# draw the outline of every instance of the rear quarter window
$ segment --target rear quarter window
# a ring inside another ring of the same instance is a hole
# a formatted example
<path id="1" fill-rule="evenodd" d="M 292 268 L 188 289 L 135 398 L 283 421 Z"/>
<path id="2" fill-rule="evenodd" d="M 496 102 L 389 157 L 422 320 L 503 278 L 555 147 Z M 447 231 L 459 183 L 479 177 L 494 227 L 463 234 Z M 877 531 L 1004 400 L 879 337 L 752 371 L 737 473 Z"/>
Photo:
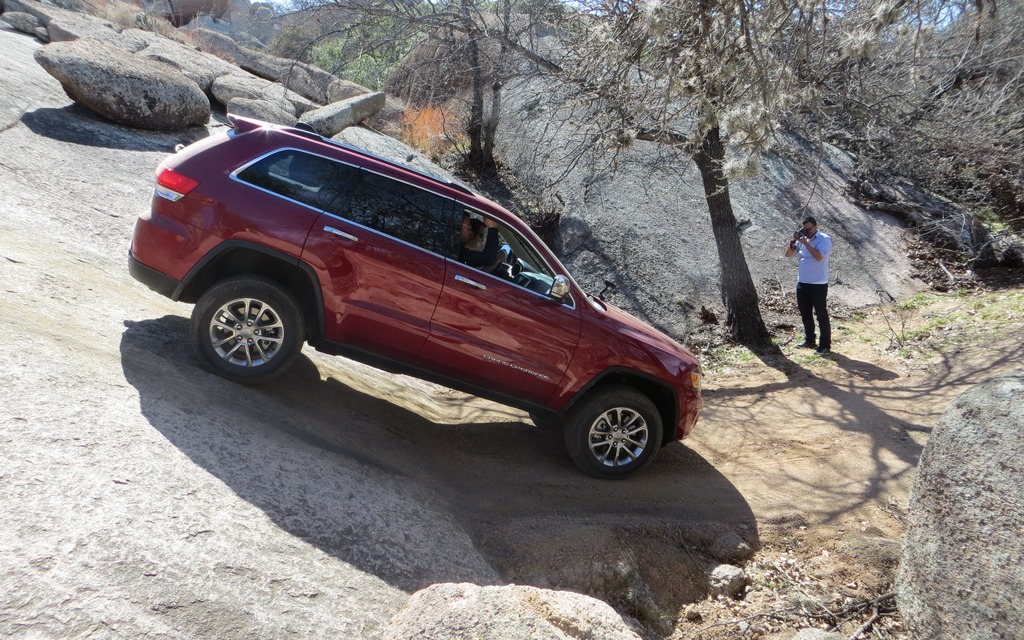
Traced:
<path id="1" fill-rule="evenodd" d="M 284 149 L 270 154 L 244 167 L 235 174 L 238 180 L 317 209 L 339 213 L 346 209 L 349 189 L 359 170 L 355 167 L 295 149 Z"/>
<path id="2" fill-rule="evenodd" d="M 354 190 L 346 217 L 357 223 L 433 252 L 443 254 L 448 250 L 448 246 L 456 236 L 453 224 L 453 208 L 450 199 L 402 182 L 365 170 Z"/>

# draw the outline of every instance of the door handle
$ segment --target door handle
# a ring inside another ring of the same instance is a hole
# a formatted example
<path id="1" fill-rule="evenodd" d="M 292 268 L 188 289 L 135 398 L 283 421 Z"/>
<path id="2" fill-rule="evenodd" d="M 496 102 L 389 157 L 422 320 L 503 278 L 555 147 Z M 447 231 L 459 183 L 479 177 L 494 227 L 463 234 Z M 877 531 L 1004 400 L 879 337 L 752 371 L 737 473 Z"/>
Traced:
<path id="1" fill-rule="evenodd" d="M 331 226 L 325 226 L 324 231 L 328 232 L 354 242 L 358 241 L 357 237 Z"/>
<path id="2" fill-rule="evenodd" d="M 457 275 L 453 278 L 457 281 L 464 283 L 468 285 L 482 290 L 486 290 L 486 286 L 473 280 L 461 275 Z"/>

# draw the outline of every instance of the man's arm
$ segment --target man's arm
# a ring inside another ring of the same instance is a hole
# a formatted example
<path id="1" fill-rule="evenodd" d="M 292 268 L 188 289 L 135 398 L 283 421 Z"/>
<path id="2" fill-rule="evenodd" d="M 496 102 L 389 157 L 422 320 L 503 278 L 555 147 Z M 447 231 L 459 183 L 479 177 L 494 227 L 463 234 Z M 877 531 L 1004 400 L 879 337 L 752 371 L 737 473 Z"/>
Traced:
<path id="1" fill-rule="evenodd" d="M 805 237 L 800 237 L 799 242 L 807 249 L 809 253 L 816 261 L 820 262 L 824 259 L 824 255 L 820 252 L 814 246 L 810 244 L 809 240 Z"/>

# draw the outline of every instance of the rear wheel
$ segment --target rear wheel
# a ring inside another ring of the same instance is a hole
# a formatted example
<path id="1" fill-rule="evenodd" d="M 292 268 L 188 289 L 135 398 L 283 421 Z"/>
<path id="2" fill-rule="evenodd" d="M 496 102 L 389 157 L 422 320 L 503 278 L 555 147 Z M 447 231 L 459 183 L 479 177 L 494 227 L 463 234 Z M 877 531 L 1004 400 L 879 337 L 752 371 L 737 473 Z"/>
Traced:
<path id="1" fill-rule="evenodd" d="M 616 385 L 596 390 L 580 401 L 566 419 L 565 440 L 568 452 L 577 466 L 587 473 L 598 477 L 615 478 L 632 474 L 649 464 L 654 458 L 661 444 L 663 430 L 661 417 L 652 401 L 638 390 L 626 386 Z"/>
<path id="2" fill-rule="evenodd" d="M 299 354 L 304 339 L 302 317 L 294 297 L 285 289 L 271 280 L 254 276 L 239 276 L 218 283 L 203 294 L 193 309 L 190 331 L 193 350 L 203 365 L 218 375 L 241 384 L 259 384 L 273 379 L 285 371 Z"/>

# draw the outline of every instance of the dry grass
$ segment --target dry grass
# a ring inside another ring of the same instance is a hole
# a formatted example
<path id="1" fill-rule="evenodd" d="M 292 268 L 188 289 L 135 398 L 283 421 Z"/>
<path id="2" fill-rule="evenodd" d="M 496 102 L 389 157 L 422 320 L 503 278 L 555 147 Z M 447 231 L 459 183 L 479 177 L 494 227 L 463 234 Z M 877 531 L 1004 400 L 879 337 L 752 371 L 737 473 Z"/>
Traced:
<path id="1" fill-rule="evenodd" d="M 111 22 L 118 29 L 129 29 L 133 28 L 152 32 L 180 43 L 188 43 L 188 37 L 173 26 L 163 17 L 157 14 L 153 8 L 144 9 L 133 3 L 120 0 L 87 0 L 84 5 L 83 10 L 91 14 Z"/>
<path id="2" fill-rule="evenodd" d="M 423 108 L 408 108 L 403 117 L 403 142 L 419 150 L 433 159 L 443 156 L 460 145 L 460 138 L 451 133 L 460 130 L 455 118 L 451 117 L 441 106 L 428 106 Z"/>

